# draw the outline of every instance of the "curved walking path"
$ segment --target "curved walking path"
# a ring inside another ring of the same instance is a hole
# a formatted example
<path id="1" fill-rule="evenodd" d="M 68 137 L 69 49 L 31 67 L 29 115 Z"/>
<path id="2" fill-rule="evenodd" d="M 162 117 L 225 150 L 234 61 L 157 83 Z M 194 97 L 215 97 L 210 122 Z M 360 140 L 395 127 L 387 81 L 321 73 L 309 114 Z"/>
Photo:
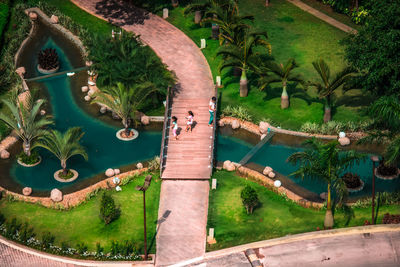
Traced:
<path id="1" fill-rule="evenodd" d="M 178 124 L 182 130 L 178 141 L 168 139 L 166 164 L 162 176 L 163 180 L 161 189 L 157 235 L 156 265 L 163 266 L 191 258 L 203 256 L 205 252 L 209 188 L 209 180 L 212 170 L 210 166 L 211 154 L 213 147 L 213 129 L 207 126 L 209 117 L 208 108 L 209 99 L 214 95 L 214 87 L 211 71 L 205 58 L 193 41 L 178 29 L 169 23 L 157 16 L 130 6 L 125 1 L 87 0 L 71 0 L 78 6 L 92 14 L 120 26 L 127 31 L 133 32 L 139 36 L 142 41 L 151 47 L 162 60 L 177 75 L 178 83 L 173 91 L 172 108 L 172 115 L 178 117 Z M 192 133 L 185 133 L 185 117 L 190 109 L 194 112 L 196 124 Z"/>
<path id="2" fill-rule="evenodd" d="M 351 33 L 356 34 L 357 30 L 347 25 L 342 23 L 331 17 L 311 7 L 300 0 L 286 0 L 289 2 L 303 10 L 326 22 L 327 23 L 339 29 L 348 33 Z"/>

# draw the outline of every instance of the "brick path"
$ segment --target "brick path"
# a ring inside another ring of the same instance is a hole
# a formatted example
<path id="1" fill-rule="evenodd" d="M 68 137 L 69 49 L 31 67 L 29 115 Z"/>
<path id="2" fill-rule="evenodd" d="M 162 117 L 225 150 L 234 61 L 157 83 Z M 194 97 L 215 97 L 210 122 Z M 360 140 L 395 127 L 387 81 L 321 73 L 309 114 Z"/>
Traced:
<path id="1" fill-rule="evenodd" d="M 343 31 L 350 33 L 357 33 L 357 30 L 340 22 L 329 16 L 311 7 L 304 3 L 300 0 L 286 0 L 289 2 L 303 10 L 315 16 L 329 24 Z"/>
<path id="2" fill-rule="evenodd" d="M 162 179 L 174 179 L 172 180 L 164 180 L 161 187 L 159 214 L 160 219 L 166 212 L 170 215 L 158 226 L 156 264 L 161 266 L 204 255 L 205 251 L 206 229 L 208 203 L 209 181 L 211 171 L 210 164 L 211 146 L 213 129 L 207 126 L 209 117 L 208 108 L 209 99 L 213 96 L 214 90 L 212 75 L 206 59 L 192 40 L 175 27 L 159 17 L 130 7 L 124 1 L 86 0 L 71 0 L 77 5 L 88 12 L 103 19 L 111 21 L 126 30 L 139 35 L 142 41 L 150 46 L 168 67 L 175 72 L 178 79 L 178 83 L 174 91 L 172 106 L 172 116 L 178 117 L 178 124 L 182 131 L 178 141 L 169 139 L 167 151 L 166 166 L 162 175 Z M 195 116 L 196 124 L 191 134 L 185 133 L 185 118 L 188 110 L 192 110 Z M 202 182 L 197 179 L 207 179 Z"/>

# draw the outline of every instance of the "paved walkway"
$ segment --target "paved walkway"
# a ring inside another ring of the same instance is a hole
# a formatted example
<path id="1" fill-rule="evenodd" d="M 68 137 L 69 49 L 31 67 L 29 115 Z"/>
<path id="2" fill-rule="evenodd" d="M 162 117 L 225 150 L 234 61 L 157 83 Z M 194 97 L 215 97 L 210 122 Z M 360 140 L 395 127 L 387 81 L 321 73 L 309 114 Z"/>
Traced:
<path id="1" fill-rule="evenodd" d="M 295 5 L 301 9 L 313 15 L 331 25 L 343 31 L 350 33 L 357 33 L 357 30 L 336 20 L 333 18 L 313 8 L 304 3 L 300 0 L 286 0 L 289 2 Z"/>
<path id="2" fill-rule="evenodd" d="M 209 179 L 211 174 L 210 161 L 213 129 L 207 126 L 209 117 L 208 110 L 209 99 L 214 95 L 214 89 L 212 75 L 206 59 L 194 42 L 174 26 L 157 16 L 130 6 L 125 1 L 71 0 L 76 4 L 90 13 L 120 26 L 124 29 L 139 35 L 142 41 L 150 46 L 169 68 L 174 71 L 178 79 L 178 83 L 174 91 L 172 106 L 172 116 L 178 117 L 178 124 L 182 129 L 178 140 L 168 139 L 166 166 L 162 175 L 162 179 L 174 179 L 162 181 L 159 214 L 159 225 L 157 235 L 157 242 L 156 265 L 160 266 L 167 265 L 191 258 L 203 256 L 205 252 L 206 228 L 208 207 Z M 196 124 L 192 133 L 185 133 L 185 117 L 189 109 L 193 111 Z M 168 214 L 165 219 L 161 216 Z M 198 179 L 207 179 L 202 182 Z"/>

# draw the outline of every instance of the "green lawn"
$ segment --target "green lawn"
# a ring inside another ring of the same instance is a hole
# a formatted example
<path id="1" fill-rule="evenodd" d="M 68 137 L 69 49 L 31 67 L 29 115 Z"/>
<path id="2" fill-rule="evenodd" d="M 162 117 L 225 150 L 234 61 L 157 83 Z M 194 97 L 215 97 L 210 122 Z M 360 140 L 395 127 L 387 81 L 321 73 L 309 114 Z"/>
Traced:
<path id="1" fill-rule="evenodd" d="M 309 209 L 304 208 L 294 203 L 256 183 L 237 176 L 235 174 L 224 171 L 217 171 L 214 176 L 217 180 L 217 189 L 211 191 L 209 204 L 208 227 L 215 227 L 215 236 L 217 243 L 211 246 L 208 245 L 208 250 L 215 250 L 261 240 L 275 238 L 293 234 L 314 231 L 318 228 L 323 229 L 324 211 Z M 342 212 L 336 212 L 335 219 L 335 227 L 358 226 L 362 225 L 366 219 L 370 220 L 371 212 L 371 208 L 354 208 L 355 217 L 346 226 L 346 218 Z M 251 215 L 247 215 L 246 211 L 241 202 L 240 193 L 247 183 L 257 191 L 261 204 Z M 377 222 L 380 223 L 384 213 L 400 213 L 400 206 L 384 206 L 379 209 Z"/>
<path id="2" fill-rule="evenodd" d="M 117 192 L 114 190 L 110 191 L 117 205 L 120 205 L 121 211 L 121 217 L 107 226 L 102 222 L 99 216 L 100 194 L 95 197 L 86 203 L 67 211 L 60 211 L 43 207 L 38 205 L 21 202 L 10 202 L 6 200 L 0 201 L 0 212 L 9 220 L 15 218 L 20 222 L 28 222 L 40 237 L 43 232 L 48 231 L 55 236 L 55 244 L 60 245 L 62 241 L 67 242 L 70 246 L 75 247 L 78 242 L 83 242 L 88 245 L 89 251 L 95 251 L 96 242 L 100 242 L 108 253 L 112 240 L 118 241 L 129 240 L 133 240 L 143 254 L 143 198 L 141 192 L 135 190 L 135 186 L 144 184 L 144 175 L 137 178 L 126 186 L 122 186 L 122 192 Z M 148 243 L 149 245 L 155 233 L 161 182 L 157 175 L 153 175 L 153 179 L 151 185 L 146 194 Z M 152 244 L 151 251 L 155 252 L 155 243 Z"/>
<path id="3" fill-rule="evenodd" d="M 285 62 L 289 57 L 294 57 L 299 64 L 298 72 L 303 74 L 306 79 L 310 80 L 317 79 L 317 74 L 310 63 L 322 56 L 331 67 L 331 72 L 336 72 L 345 66 L 344 57 L 344 49 L 338 42 L 348 35 L 285 1 L 274 1 L 268 9 L 262 5 L 266 2 L 262 0 L 251 1 L 247 0 L 241 0 L 240 5 L 241 14 L 251 14 L 255 16 L 254 27 L 267 30 L 272 48 L 272 54 L 278 62 Z M 299 87 L 289 86 L 288 92 L 291 97 L 291 107 L 286 110 L 280 110 L 280 100 L 281 88 L 279 83 L 267 88 L 264 93 L 259 91 L 255 79 L 250 77 L 250 92 L 248 98 L 240 98 L 238 91 L 238 77 L 233 77 L 230 71 L 224 71 L 222 75 L 224 88 L 220 90 L 222 94 L 222 108 L 228 105 L 241 105 L 247 108 L 256 122 L 265 118 L 272 119 L 276 125 L 291 129 L 299 129 L 302 124 L 308 121 L 322 123 L 323 107 L 321 102 L 312 90 L 305 92 Z M 182 7 L 171 10 L 168 21 L 175 25 L 191 38 L 196 44 L 200 45 L 200 39 L 204 37 L 207 41 L 207 48 L 202 51 L 209 62 L 214 78 L 218 73 L 217 69 L 221 59 L 215 57 L 219 42 L 210 39 L 211 28 L 202 28 L 193 23 L 193 16 L 184 17 Z M 362 96 L 360 91 L 348 92 L 343 98 L 342 92 L 338 92 L 337 106 L 332 119 L 340 121 L 360 121 L 359 106 L 369 104 L 368 98 Z"/>

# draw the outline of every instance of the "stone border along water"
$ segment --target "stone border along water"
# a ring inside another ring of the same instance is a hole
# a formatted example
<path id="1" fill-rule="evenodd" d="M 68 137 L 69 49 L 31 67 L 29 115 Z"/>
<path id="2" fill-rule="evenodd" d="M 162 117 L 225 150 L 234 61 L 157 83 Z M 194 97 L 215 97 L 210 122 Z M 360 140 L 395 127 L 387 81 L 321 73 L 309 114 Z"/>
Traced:
<path id="1" fill-rule="evenodd" d="M 39 161 L 33 164 L 27 164 L 22 162 L 18 157 L 17 162 L 17 163 L 21 165 L 21 166 L 28 167 L 32 167 L 36 166 L 41 163 L 42 159 L 40 155 L 39 157 Z"/>
<path id="2" fill-rule="evenodd" d="M 61 169 L 55 172 L 53 176 L 55 180 L 56 180 L 62 183 L 68 183 L 73 181 L 77 179 L 79 175 L 77 171 L 73 169 L 69 169 L 73 174 L 73 176 L 72 177 L 68 179 L 64 179 L 60 177 L 59 176 L 59 172 L 60 172 L 63 170 Z"/>
<path id="3" fill-rule="evenodd" d="M 25 196 L 21 194 L 10 191 L 0 186 L 0 192 L 4 192 L 6 196 L 10 195 L 16 199 L 16 200 L 31 203 L 36 203 L 48 208 L 61 209 L 68 209 L 79 205 L 85 201 L 88 195 L 96 190 L 101 189 L 113 188 L 117 186 L 117 184 L 114 184 L 113 180 L 117 175 L 120 180 L 120 184 L 124 184 L 125 180 L 129 179 L 132 177 L 136 177 L 143 173 L 148 171 L 148 168 L 141 169 L 137 169 L 116 175 L 105 179 L 92 185 L 80 190 L 63 196 L 63 201 L 55 203 L 50 197 L 45 197 Z"/>

